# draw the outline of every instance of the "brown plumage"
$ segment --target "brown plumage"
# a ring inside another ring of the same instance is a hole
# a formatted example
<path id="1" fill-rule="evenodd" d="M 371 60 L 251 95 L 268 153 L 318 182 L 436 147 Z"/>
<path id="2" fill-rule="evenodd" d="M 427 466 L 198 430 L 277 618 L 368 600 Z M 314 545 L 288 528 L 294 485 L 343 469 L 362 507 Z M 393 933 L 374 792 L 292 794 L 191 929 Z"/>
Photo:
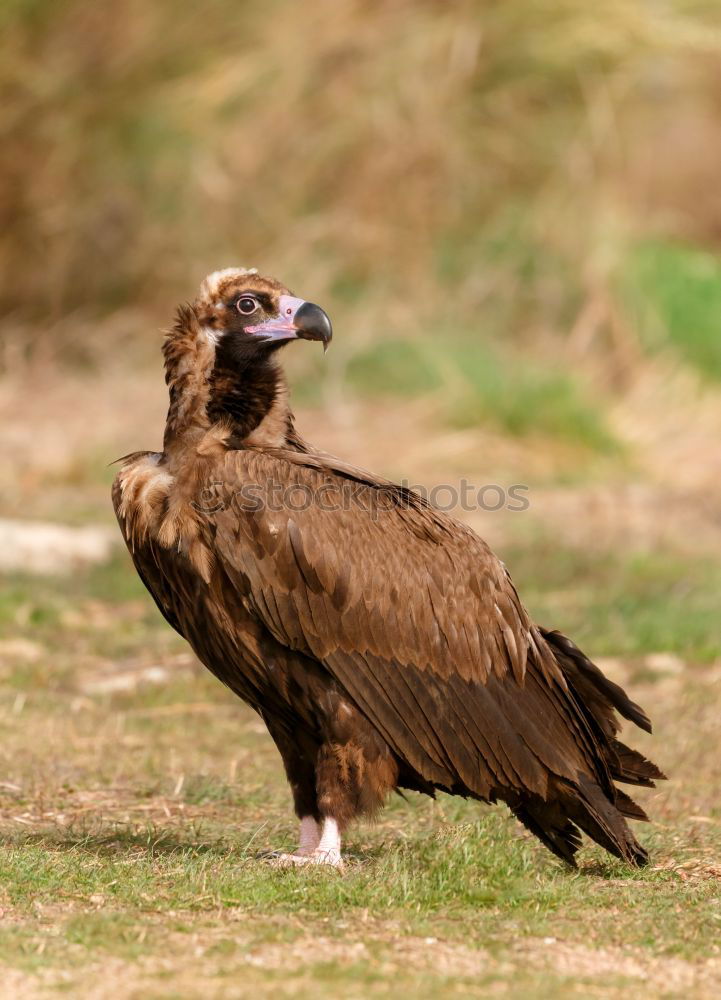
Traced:
<path id="1" fill-rule="evenodd" d="M 469 527 L 434 509 L 414 493 L 355 468 L 309 446 L 295 432 L 276 350 L 291 338 L 330 340 L 330 323 L 320 308 L 293 298 L 282 285 L 252 271 L 228 270 L 208 276 L 194 305 L 181 308 L 164 348 L 170 405 L 162 453 L 141 452 L 126 458 L 113 486 L 114 508 L 137 570 L 168 622 L 185 637 L 208 668 L 261 715 L 280 751 L 301 822 L 301 845 L 284 863 L 340 862 L 340 833 L 354 817 L 377 810 L 392 789 L 441 790 L 490 802 L 503 801 L 552 852 L 572 864 L 583 831 L 619 858 L 642 865 L 647 857 L 623 818 L 644 819 L 644 813 L 614 782 L 648 785 L 663 775 L 652 763 L 617 740 L 617 712 L 650 732 L 648 717 L 564 636 L 537 627 L 529 618 L 502 563 Z"/>

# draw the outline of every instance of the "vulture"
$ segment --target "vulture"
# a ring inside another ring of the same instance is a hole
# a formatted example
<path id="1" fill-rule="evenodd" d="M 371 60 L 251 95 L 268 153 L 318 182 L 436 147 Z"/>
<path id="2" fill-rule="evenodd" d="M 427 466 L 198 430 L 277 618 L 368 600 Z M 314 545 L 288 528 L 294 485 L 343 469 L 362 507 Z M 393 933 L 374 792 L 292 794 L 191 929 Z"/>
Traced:
<path id="1" fill-rule="evenodd" d="M 564 634 L 537 626 L 523 606 L 505 566 L 468 526 L 439 511 L 415 492 L 357 468 L 310 445 L 296 431 L 278 353 L 292 340 L 331 341 L 332 327 L 326 312 L 255 269 L 227 268 L 205 277 L 195 302 L 180 306 L 163 346 L 169 405 L 162 452 L 139 451 L 125 457 L 112 487 L 114 509 L 137 572 L 168 623 L 185 638 L 204 665 L 261 716 L 281 755 L 299 822 L 298 848 L 274 857 L 282 865 L 326 864 L 342 868 L 341 835 L 355 818 L 376 813 L 392 791 L 444 792 L 490 803 L 502 801 L 549 850 L 572 866 L 583 832 L 615 856 L 635 866 L 647 863 L 647 854 L 626 822 L 648 817 L 616 783 L 649 786 L 664 776 L 654 764 L 618 739 L 619 715 L 650 732 L 649 717 Z"/>

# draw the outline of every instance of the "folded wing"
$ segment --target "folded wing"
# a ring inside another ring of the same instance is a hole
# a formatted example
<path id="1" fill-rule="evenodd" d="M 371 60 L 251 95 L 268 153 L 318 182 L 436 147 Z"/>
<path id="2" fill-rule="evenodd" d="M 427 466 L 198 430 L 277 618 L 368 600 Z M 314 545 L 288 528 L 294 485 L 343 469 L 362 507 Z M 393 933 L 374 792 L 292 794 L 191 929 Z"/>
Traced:
<path id="1" fill-rule="evenodd" d="M 547 797 L 549 780 L 560 778 L 575 785 L 580 773 L 615 795 L 600 738 L 580 708 L 547 641 L 525 612 L 504 566 L 469 528 L 435 511 L 415 495 L 318 455 L 240 451 L 228 453 L 219 474 L 225 509 L 213 515 L 213 550 L 248 605 L 278 641 L 321 662 L 402 759 L 433 785 L 493 800 L 498 797 L 512 801 L 515 791 Z"/>

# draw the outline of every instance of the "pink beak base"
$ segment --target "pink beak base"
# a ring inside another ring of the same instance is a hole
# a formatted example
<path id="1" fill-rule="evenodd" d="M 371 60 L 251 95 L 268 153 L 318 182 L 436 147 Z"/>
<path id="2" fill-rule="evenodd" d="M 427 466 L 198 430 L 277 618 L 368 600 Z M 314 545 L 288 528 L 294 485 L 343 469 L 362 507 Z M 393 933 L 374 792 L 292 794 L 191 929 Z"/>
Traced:
<path id="1" fill-rule="evenodd" d="M 301 306 L 305 304 L 306 300 L 282 294 L 279 301 L 279 316 L 256 325 L 245 327 L 246 332 L 262 336 L 275 340 L 293 339 L 298 337 L 298 331 L 294 324 L 295 315 Z"/>

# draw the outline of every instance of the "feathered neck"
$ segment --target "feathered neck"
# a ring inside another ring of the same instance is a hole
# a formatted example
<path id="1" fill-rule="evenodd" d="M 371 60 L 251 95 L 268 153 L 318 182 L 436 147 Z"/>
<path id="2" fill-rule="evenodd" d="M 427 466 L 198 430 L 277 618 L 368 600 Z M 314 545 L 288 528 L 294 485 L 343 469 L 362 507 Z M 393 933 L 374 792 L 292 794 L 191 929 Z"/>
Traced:
<path id="1" fill-rule="evenodd" d="M 193 308 L 185 305 L 179 309 L 175 324 L 164 341 L 165 376 L 169 391 L 169 406 L 164 439 L 164 452 L 171 452 L 180 445 L 197 445 L 213 427 L 220 429 L 227 447 L 294 447 L 296 440 L 285 377 L 273 354 L 266 349 L 261 351 L 251 344 L 249 348 L 231 338 L 216 338 L 202 327 Z"/>

